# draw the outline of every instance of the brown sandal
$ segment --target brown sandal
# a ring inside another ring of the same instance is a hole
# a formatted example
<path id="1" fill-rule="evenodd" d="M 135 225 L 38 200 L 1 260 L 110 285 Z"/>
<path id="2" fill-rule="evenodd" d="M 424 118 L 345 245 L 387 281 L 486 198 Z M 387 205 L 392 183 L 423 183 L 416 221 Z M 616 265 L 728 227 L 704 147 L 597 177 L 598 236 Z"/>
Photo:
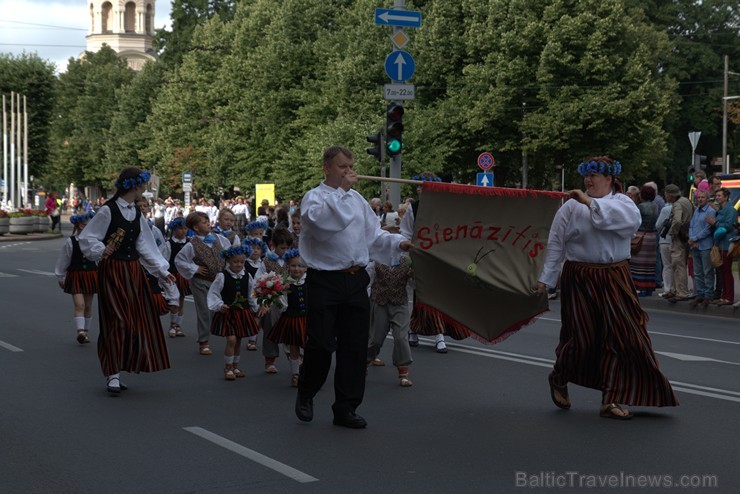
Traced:
<path id="1" fill-rule="evenodd" d="M 549 384 L 550 386 L 551 398 L 554 404 L 559 408 L 568 410 L 571 406 L 569 399 L 567 385 L 560 386 L 555 384 L 552 373 L 548 377 Z M 564 399 L 566 403 L 558 401 L 555 394 L 557 392 Z"/>
<path id="2" fill-rule="evenodd" d="M 611 403 L 606 406 L 606 408 L 600 411 L 600 417 L 609 418 L 619 420 L 628 420 L 632 419 L 634 415 L 630 412 L 622 408 L 617 404 Z M 624 415 L 614 413 L 614 409 L 628 413 Z"/>

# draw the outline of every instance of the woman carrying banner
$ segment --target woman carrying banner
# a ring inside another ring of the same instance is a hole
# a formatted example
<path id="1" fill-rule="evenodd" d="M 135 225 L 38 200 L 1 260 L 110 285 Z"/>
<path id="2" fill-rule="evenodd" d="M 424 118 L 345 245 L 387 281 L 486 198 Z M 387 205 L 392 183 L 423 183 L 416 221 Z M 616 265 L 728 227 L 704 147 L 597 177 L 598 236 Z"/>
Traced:
<path id="1" fill-rule="evenodd" d="M 626 420 L 634 415 L 619 404 L 639 406 L 677 406 L 678 402 L 667 379 L 660 373 L 646 328 L 648 317 L 641 307 L 629 271 L 630 240 L 641 224 L 640 213 L 633 201 L 622 193 L 621 184 L 617 178 L 622 166 L 608 157 L 592 157 L 578 166 L 578 171 L 584 178 L 586 192 L 575 190 L 568 192 L 571 198 L 560 208 L 553 221 L 549 236 L 545 264 L 535 291 L 541 295 L 547 286 L 554 287 L 564 260 L 560 284 L 562 297 L 560 342 L 556 350 L 556 362 L 549 378 L 552 400 L 558 408 L 570 409 L 567 386 L 568 382 L 602 391 L 601 417 Z"/>

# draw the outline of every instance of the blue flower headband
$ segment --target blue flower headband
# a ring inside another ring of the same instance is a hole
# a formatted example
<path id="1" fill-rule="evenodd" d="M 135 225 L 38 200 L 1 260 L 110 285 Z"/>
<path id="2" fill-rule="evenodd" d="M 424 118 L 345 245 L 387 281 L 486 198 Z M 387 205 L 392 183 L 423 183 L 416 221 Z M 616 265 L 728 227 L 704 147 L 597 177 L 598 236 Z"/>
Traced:
<path id="1" fill-rule="evenodd" d="M 441 178 L 434 176 L 435 177 L 425 176 L 417 176 L 419 175 L 412 177 L 412 180 L 419 181 L 442 182 Z"/>
<path id="2" fill-rule="evenodd" d="M 219 256 L 224 259 L 228 259 L 237 255 L 243 255 L 247 257 L 251 256 L 252 250 L 250 246 L 246 245 L 242 245 L 238 246 L 234 246 L 227 249 L 221 251 Z"/>
<path id="3" fill-rule="evenodd" d="M 578 173 L 584 177 L 590 174 L 598 173 L 615 177 L 621 173 L 622 167 L 619 161 L 615 161 L 611 164 L 600 161 L 590 161 L 581 163 L 578 167 Z"/>
<path id="4" fill-rule="evenodd" d="M 172 220 L 168 223 L 168 230 L 173 230 L 177 228 L 185 227 L 185 219 L 181 217 L 177 217 Z"/>
<path id="5" fill-rule="evenodd" d="M 70 222 L 74 225 L 78 224 L 79 223 L 86 223 L 95 215 L 94 211 L 93 211 L 88 212 L 88 213 L 80 215 L 75 215 L 70 217 Z"/>
<path id="6" fill-rule="evenodd" d="M 284 253 L 283 258 L 286 262 L 295 257 L 299 257 L 300 255 L 299 249 L 290 249 Z"/>
<path id="7" fill-rule="evenodd" d="M 116 181 L 116 187 L 123 190 L 129 190 L 137 187 L 148 182 L 151 178 L 151 174 L 147 171 L 143 171 L 135 177 L 131 178 L 124 179 L 123 181 Z"/>
<path id="8" fill-rule="evenodd" d="M 255 221 L 250 223 L 245 226 L 245 231 L 249 231 L 257 229 L 262 229 L 266 230 L 268 227 L 268 223 L 264 222 Z"/>
<path id="9" fill-rule="evenodd" d="M 242 245 L 251 246 L 249 247 L 258 246 L 261 250 L 261 257 L 264 257 L 269 249 L 265 242 L 258 238 L 251 237 L 247 237 L 242 241 Z"/>

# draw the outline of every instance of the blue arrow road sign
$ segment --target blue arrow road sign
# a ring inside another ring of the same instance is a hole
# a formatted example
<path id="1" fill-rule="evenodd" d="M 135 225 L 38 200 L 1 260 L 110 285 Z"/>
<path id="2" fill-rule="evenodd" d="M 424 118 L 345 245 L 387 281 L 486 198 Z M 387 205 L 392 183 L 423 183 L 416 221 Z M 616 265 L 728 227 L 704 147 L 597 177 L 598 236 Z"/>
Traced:
<path id="1" fill-rule="evenodd" d="M 385 69 L 386 73 L 392 80 L 400 82 L 406 81 L 411 78 L 415 71 L 415 62 L 409 53 L 402 51 L 395 51 L 388 55 L 385 61 Z"/>
<path id="2" fill-rule="evenodd" d="M 494 173 L 477 173 L 477 186 L 488 187 L 493 187 L 494 181 Z"/>
<path id="3" fill-rule="evenodd" d="M 375 9 L 375 24 L 378 25 L 400 26 L 411 27 L 421 27 L 421 12 L 387 9 Z"/>

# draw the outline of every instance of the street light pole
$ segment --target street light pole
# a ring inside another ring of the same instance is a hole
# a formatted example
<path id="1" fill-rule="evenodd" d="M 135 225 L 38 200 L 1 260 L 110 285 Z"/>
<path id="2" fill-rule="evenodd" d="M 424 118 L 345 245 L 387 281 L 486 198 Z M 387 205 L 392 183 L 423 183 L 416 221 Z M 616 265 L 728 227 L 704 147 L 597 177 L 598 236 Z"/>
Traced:
<path id="1" fill-rule="evenodd" d="M 725 174 L 729 174 L 729 163 L 727 159 L 727 134 L 728 100 L 727 101 L 728 93 L 728 83 L 729 61 L 728 55 L 724 55 L 724 60 L 723 94 L 723 110 L 722 133 L 722 167 Z"/>

